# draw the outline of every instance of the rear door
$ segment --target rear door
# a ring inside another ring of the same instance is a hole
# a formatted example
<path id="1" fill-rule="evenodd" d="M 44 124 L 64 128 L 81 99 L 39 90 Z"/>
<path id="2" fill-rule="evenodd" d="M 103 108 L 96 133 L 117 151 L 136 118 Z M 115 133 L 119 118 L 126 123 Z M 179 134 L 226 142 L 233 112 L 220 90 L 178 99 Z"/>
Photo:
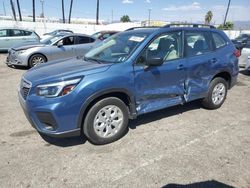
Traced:
<path id="1" fill-rule="evenodd" d="M 11 39 L 9 35 L 9 30 L 5 29 L 1 29 L 0 32 L 0 50 L 6 50 L 11 46 L 11 42 L 10 38 Z"/>
<path id="2" fill-rule="evenodd" d="M 77 38 L 75 48 L 75 52 L 76 56 L 82 56 L 84 55 L 93 47 L 95 39 L 91 38 L 93 37 L 83 36 L 77 36 Z"/>
<path id="3" fill-rule="evenodd" d="M 137 107 L 138 114 L 142 114 L 178 104 L 183 103 L 184 89 L 184 84 L 186 77 L 186 63 L 184 58 L 183 60 L 182 49 L 182 33 L 183 32 L 179 31 L 165 33 L 159 36 L 146 48 L 138 59 L 136 64 L 134 66 L 136 99 Z M 160 66 L 153 66 L 147 67 L 145 64 L 146 59 L 151 59 L 153 58 L 159 58 L 163 59 L 163 64 Z"/>
<path id="4" fill-rule="evenodd" d="M 187 61 L 188 67 L 187 74 L 188 72 L 188 79 L 186 80 L 185 87 L 187 98 L 187 102 L 196 99 L 201 98 L 205 96 L 208 89 L 211 78 L 214 74 L 214 67 L 218 64 L 218 60 L 214 52 L 213 45 L 212 37 L 210 32 L 202 31 L 190 31 L 186 30 L 185 33 L 185 56 Z"/>

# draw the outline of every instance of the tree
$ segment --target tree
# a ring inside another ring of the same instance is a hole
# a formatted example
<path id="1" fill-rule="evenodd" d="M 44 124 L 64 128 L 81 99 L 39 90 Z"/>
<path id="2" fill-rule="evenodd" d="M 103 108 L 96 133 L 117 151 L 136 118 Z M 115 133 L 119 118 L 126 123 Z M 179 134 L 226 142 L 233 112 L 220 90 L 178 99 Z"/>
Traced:
<path id="1" fill-rule="evenodd" d="M 33 22 L 35 22 L 35 0 L 32 0 L 32 4 L 33 16 Z"/>
<path id="2" fill-rule="evenodd" d="M 99 0 L 97 0 L 96 14 L 96 25 L 100 24 L 99 23 Z"/>
<path id="3" fill-rule="evenodd" d="M 227 17 L 230 6 L 231 0 L 229 0 L 228 3 L 228 4 L 225 16 L 223 24 L 225 27 L 226 23 Z"/>
<path id="4" fill-rule="evenodd" d="M 131 21 L 128 15 L 123 15 L 120 19 L 121 22 L 131 22 Z"/>
<path id="5" fill-rule="evenodd" d="M 72 22 L 71 21 L 71 16 L 72 10 L 73 0 L 71 0 L 70 7 L 69 16 L 68 23 Z"/>
<path id="6" fill-rule="evenodd" d="M 19 0 L 17 0 L 17 6 L 19 14 L 19 20 L 22 21 L 22 17 L 20 7 Z"/>
<path id="7" fill-rule="evenodd" d="M 65 23 L 65 19 L 64 6 L 64 0 L 62 0 L 61 5 L 62 3 L 62 11 L 63 23 Z"/>
<path id="8" fill-rule="evenodd" d="M 224 24 L 219 25 L 218 29 L 227 30 L 232 30 L 234 27 L 234 23 L 232 22 L 227 22 Z"/>
<path id="9" fill-rule="evenodd" d="M 208 11 L 205 16 L 205 22 L 206 24 L 210 24 L 211 21 L 213 17 L 213 15 L 212 11 Z"/>

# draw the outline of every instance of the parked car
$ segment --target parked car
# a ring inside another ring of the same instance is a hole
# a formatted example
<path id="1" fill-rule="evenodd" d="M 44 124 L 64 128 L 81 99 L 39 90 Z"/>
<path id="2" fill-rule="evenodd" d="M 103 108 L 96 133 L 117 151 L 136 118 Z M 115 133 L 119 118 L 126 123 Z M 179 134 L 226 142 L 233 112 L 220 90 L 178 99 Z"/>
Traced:
<path id="1" fill-rule="evenodd" d="M 0 51 L 8 51 L 8 50 L 11 46 L 26 42 L 39 42 L 40 38 L 36 33 L 35 31 L 20 29 L 2 28 L 0 30 Z"/>
<path id="2" fill-rule="evenodd" d="M 101 40 L 101 41 L 106 39 L 111 36 L 119 32 L 117 31 L 101 31 L 96 33 L 90 36 L 94 37 L 93 38 Z"/>
<path id="3" fill-rule="evenodd" d="M 246 43 L 250 43 L 250 34 L 242 34 L 240 35 L 234 39 L 232 41 L 236 47 L 237 48 L 241 50 L 248 44 Z"/>
<path id="4" fill-rule="evenodd" d="M 22 77 L 19 92 L 19 99 L 22 107 L 30 123 L 42 134 L 54 137 L 74 136 L 84 134 L 93 144 L 106 144 L 114 141 L 122 137 L 128 128 L 128 120 L 144 114 L 168 107 L 200 99 L 204 107 L 210 109 L 217 109 L 225 102 L 227 91 L 235 85 L 238 73 L 238 60 L 239 52 L 223 31 L 218 30 L 211 26 L 205 28 L 196 24 L 191 27 L 178 27 L 170 25 L 157 29 L 142 29 L 122 32 L 112 36 L 98 45 L 86 54 L 83 59 L 75 58 L 53 63 L 41 65 L 27 71 Z"/>
<path id="5" fill-rule="evenodd" d="M 246 66 L 249 60 L 248 59 L 249 55 L 250 57 L 250 40 L 248 41 L 247 42 L 245 46 L 241 51 L 241 55 L 239 59 L 239 67 L 243 68 L 247 68 L 247 66 Z"/>
<path id="6" fill-rule="evenodd" d="M 63 59 L 78 56 L 82 56 L 92 48 L 96 44 L 96 40 L 89 36 L 81 34 L 71 34 L 63 35 L 65 34 L 60 34 L 43 40 L 42 39 L 40 43 L 23 45 L 14 47 L 10 49 L 6 62 L 7 65 L 12 66 L 12 65 L 25 66 L 33 67 L 39 64 L 54 60 Z"/>

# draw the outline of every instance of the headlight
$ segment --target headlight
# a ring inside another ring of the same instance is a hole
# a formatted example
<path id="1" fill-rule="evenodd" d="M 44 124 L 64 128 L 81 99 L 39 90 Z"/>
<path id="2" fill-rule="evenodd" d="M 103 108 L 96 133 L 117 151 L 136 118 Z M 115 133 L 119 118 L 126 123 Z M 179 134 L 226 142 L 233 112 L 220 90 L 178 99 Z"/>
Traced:
<path id="1" fill-rule="evenodd" d="M 18 51 L 14 52 L 18 55 L 23 53 L 27 50 L 20 50 Z"/>
<path id="2" fill-rule="evenodd" d="M 36 94 L 39 96 L 49 97 L 53 97 L 62 96 L 67 94 L 71 92 L 76 86 L 79 82 L 80 82 L 81 78 L 76 78 L 78 79 L 68 80 L 64 81 L 55 83 L 40 85 L 37 86 L 36 90 Z"/>

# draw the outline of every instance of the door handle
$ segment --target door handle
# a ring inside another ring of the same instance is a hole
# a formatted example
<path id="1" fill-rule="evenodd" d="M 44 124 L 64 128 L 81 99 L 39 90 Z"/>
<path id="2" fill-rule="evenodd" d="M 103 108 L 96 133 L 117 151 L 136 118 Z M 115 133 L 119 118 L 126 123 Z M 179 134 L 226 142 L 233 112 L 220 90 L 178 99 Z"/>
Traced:
<path id="1" fill-rule="evenodd" d="M 209 61 L 212 63 L 216 63 L 217 62 L 217 58 L 213 58 Z"/>
<path id="2" fill-rule="evenodd" d="M 177 70 L 181 70 L 184 69 L 184 65 L 183 64 L 179 64 L 181 65 L 177 66 Z"/>

